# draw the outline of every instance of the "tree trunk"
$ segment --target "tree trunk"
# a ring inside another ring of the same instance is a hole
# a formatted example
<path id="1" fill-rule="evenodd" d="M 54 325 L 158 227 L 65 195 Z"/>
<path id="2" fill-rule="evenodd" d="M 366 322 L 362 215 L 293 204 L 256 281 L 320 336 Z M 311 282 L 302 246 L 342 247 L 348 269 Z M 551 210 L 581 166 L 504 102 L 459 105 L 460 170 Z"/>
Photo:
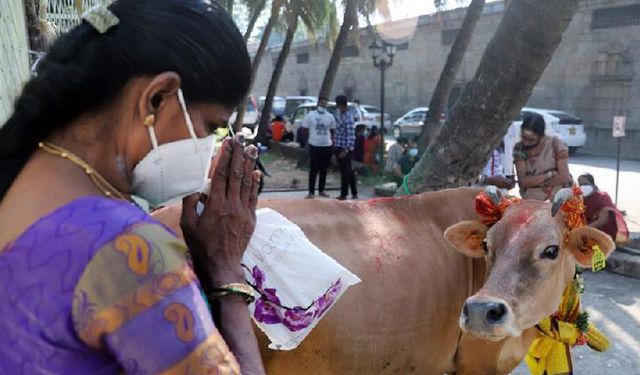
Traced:
<path id="1" fill-rule="evenodd" d="M 284 43 L 280 52 L 275 66 L 271 78 L 260 118 L 257 140 L 263 143 L 266 143 L 266 134 L 271 118 L 271 113 L 273 101 L 280 78 L 293 41 L 298 21 L 298 15 L 294 9 L 289 22 Z"/>
<path id="2" fill-rule="evenodd" d="M 247 28 L 243 37 L 243 39 L 245 43 L 246 44 L 253 31 L 255 24 L 256 23 L 266 4 L 266 0 L 260 0 L 260 1 L 253 10 L 251 14 Z"/>
<path id="3" fill-rule="evenodd" d="M 347 0 L 345 6 L 344 18 L 328 65 L 324 77 L 319 94 L 319 97 L 329 97 L 340 64 L 342 52 L 347 43 L 350 30 L 357 20 L 357 0 Z"/>
<path id="4" fill-rule="evenodd" d="M 458 71 L 473 34 L 476 25 L 482 14 L 485 0 L 473 0 L 470 4 L 462 24 L 449 53 L 446 62 L 428 106 L 429 110 L 420 135 L 418 146 L 420 151 L 426 150 L 431 142 L 437 135 L 440 129 L 440 115 L 445 108 Z"/>
<path id="5" fill-rule="evenodd" d="M 42 29 L 40 13 L 41 13 L 40 5 L 40 1 L 34 0 L 25 0 L 24 4 L 25 8 L 25 13 L 30 49 L 34 51 L 45 51 L 46 47 L 46 35 L 43 34 Z"/>
<path id="6" fill-rule="evenodd" d="M 249 91 L 252 89 L 259 66 L 269 41 L 270 35 L 279 17 L 282 4 L 282 0 L 273 0 L 271 10 L 270 17 L 266 25 L 258 48 L 252 62 L 251 71 L 251 81 Z M 238 131 L 242 129 L 246 107 L 246 97 L 239 105 L 236 119 L 233 125 L 234 130 Z"/>
<path id="7" fill-rule="evenodd" d="M 408 190 L 413 193 L 467 185 L 475 179 L 486 163 L 492 150 L 497 147 L 517 113 L 527 101 L 535 85 L 544 71 L 578 7 L 578 0 L 512 0 L 484 53 L 474 77 L 465 87 L 442 130 L 406 178 Z M 405 189 L 401 187 L 397 192 L 402 195 Z"/>
<path id="8" fill-rule="evenodd" d="M 267 90 L 267 96 L 264 101 L 264 107 L 262 107 L 262 113 L 260 117 L 260 124 L 257 137 L 260 142 L 265 142 L 268 127 L 271 120 L 271 110 L 273 107 L 273 99 L 276 93 L 284 65 L 291 49 L 291 45 L 298 26 L 298 15 L 294 13 L 287 29 L 287 33 L 275 66 L 271 75 L 271 81 L 269 81 L 269 87 Z"/>

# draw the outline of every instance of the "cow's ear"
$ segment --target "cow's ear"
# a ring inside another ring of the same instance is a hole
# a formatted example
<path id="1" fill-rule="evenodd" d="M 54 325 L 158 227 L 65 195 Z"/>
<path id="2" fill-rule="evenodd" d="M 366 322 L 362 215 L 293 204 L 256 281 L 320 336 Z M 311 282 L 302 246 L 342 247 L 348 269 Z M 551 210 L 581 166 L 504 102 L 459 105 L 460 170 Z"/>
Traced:
<path id="1" fill-rule="evenodd" d="M 606 257 L 615 249 L 615 244 L 609 235 L 595 228 L 585 226 L 571 230 L 568 235 L 567 248 L 572 253 L 576 260 L 581 266 L 590 267 L 594 252 L 593 247 L 597 244 Z"/>
<path id="2" fill-rule="evenodd" d="M 460 222 L 449 227 L 444 234 L 446 240 L 457 250 L 463 254 L 471 257 L 478 258 L 485 256 L 485 247 L 484 243 L 488 227 L 479 221 L 472 220 Z"/>

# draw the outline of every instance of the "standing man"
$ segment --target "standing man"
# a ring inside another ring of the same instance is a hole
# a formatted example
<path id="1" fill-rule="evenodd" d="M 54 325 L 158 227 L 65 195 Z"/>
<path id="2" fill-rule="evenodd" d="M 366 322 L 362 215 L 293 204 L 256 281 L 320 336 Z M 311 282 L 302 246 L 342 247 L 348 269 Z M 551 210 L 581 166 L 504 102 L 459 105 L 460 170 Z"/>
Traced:
<path id="1" fill-rule="evenodd" d="M 315 185 L 316 177 L 319 172 L 319 185 L 318 183 L 319 196 L 324 197 L 329 197 L 324 191 L 326 182 L 327 169 L 331 159 L 332 151 L 332 134 L 336 127 L 336 122 L 334 116 L 327 111 L 327 98 L 319 97 L 317 109 L 308 113 L 303 120 L 302 127 L 309 144 L 309 157 L 310 161 L 309 182 L 309 192 L 305 199 L 315 198 Z"/>
<path id="2" fill-rule="evenodd" d="M 355 143 L 355 122 L 352 113 L 348 110 L 347 99 L 344 95 L 336 96 L 336 105 L 338 110 L 336 114 L 337 124 L 335 142 L 335 150 L 341 174 L 341 193 L 337 200 L 346 200 L 349 188 L 351 187 L 352 198 L 357 200 L 357 191 L 355 175 L 352 169 L 351 161 Z"/>

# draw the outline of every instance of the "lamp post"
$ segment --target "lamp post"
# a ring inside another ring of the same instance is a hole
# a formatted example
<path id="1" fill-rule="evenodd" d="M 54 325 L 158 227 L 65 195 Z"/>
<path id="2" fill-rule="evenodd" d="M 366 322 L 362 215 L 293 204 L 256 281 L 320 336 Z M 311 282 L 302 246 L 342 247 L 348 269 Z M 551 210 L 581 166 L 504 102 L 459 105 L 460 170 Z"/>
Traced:
<path id="1" fill-rule="evenodd" d="M 384 130 L 385 98 L 385 72 L 393 63 L 394 56 L 397 51 L 397 46 L 385 42 L 381 40 L 379 45 L 378 40 L 374 39 L 373 43 L 368 48 L 373 61 L 374 67 L 379 69 L 381 74 L 380 97 L 380 105 L 381 109 L 380 122 L 380 132 L 382 139 L 380 150 L 380 162 L 383 163 L 385 146 L 384 137 L 385 128 Z"/>

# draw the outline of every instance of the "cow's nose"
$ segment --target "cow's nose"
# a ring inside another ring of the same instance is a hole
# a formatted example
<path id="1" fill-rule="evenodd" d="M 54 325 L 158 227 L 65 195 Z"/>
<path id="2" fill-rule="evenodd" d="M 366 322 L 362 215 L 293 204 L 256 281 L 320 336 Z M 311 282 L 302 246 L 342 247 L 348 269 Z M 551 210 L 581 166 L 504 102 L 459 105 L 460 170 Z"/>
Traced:
<path id="1" fill-rule="evenodd" d="M 493 325 L 502 323 L 505 319 L 508 311 L 506 305 L 501 302 L 475 302 L 469 301 L 464 304 L 462 313 L 464 321 L 476 325 L 483 325 L 488 323 Z"/>
<path id="2" fill-rule="evenodd" d="M 494 324 L 501 323 L 504 318 L 507 312 L 506 306 L 502 303 L 489 303 L 487 307 L 488 310 L 486 314 L 486 319 L 488 323 Z"/>

